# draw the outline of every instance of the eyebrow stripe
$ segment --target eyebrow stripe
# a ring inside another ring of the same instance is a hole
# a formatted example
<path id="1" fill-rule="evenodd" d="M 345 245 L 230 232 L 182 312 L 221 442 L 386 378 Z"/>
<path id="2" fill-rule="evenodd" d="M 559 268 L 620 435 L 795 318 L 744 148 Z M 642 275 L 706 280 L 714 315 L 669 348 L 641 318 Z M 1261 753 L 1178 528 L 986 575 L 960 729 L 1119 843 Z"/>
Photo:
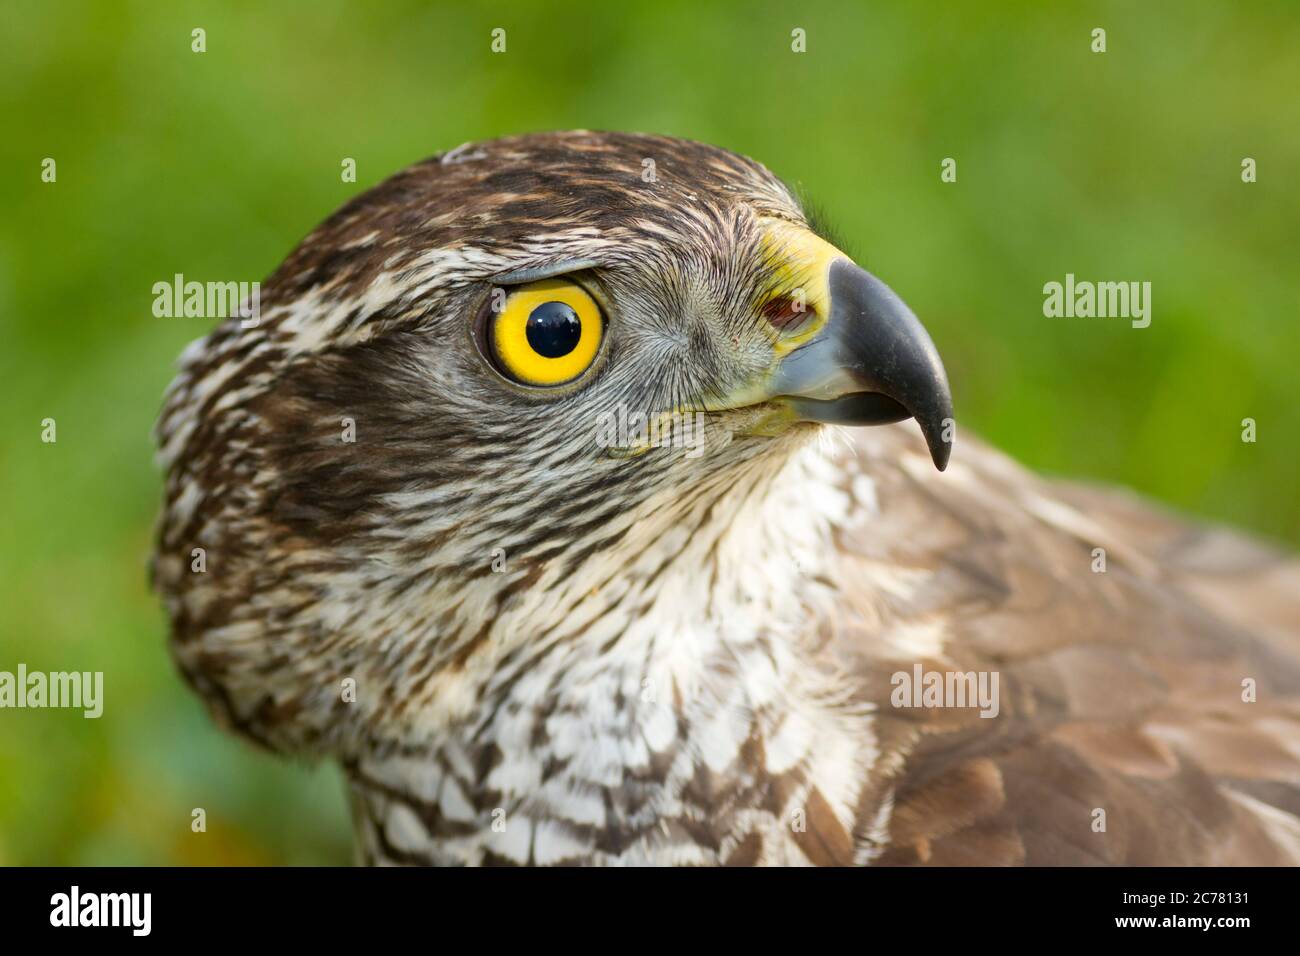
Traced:
<path id="1" fill-rule="evenodd" d="M 503 286 L 516 285 L 554 277 L 573 272 L 594 268 L 599 264 L 594 259 L 569 259 L 547 264 L 514 270 L 493 276 L 489 280 L 492 284 Z"/>

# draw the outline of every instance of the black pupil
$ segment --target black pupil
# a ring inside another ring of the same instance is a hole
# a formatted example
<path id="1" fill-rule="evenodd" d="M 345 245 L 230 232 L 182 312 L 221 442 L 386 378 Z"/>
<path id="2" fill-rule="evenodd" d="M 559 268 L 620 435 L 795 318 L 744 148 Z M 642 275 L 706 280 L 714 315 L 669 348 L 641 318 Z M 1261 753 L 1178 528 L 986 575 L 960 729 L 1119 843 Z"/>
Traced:
<path id="1" fill-rule="evenodd" d="M 548 358 L 558 358 L 572 352 L 577 345 L 581 336 L 581 323 L 574 309 L 564 302 L 551 301 L 537 306 L 528 317 L 526 328 L 526 336 L 531 347 L 539 354 Z"/>

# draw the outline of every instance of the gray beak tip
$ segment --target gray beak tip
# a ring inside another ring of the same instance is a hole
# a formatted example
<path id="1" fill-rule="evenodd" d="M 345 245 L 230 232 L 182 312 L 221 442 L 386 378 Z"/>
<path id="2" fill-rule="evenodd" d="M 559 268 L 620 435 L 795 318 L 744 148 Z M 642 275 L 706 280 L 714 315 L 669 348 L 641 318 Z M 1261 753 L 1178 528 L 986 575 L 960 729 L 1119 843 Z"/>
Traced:
<path id="1" fill-rule="evenodd" d="M 941 472 L 945 471 L 951 457 L 952 443 L 942 438 L 942 429 L 937 435 L 932 429 L 928 429 L 923 426 L 922 430 L 925 438 L 934 464 L 937 470 Z"/>

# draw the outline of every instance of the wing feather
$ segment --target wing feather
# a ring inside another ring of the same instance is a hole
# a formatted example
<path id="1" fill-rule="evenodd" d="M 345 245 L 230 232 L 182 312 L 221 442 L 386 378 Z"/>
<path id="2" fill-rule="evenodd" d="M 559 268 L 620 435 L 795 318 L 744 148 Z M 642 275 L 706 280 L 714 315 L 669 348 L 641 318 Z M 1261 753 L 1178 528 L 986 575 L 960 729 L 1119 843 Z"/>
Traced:
<path id="1" fill-rule="evenodd" d="M 895 757 L 879 764 L 893 789 L 894 807 L 882 863 L 967 864 L 1300 864 L 1300 563 L 1276 550 L 1223 529 L 1199 527 L 1127 493 L 1039 478 L 977 441 L 965 439 L 947 474 L 934 474 L 919 436 L 907 424 L 858 432 L 841 452 L 848 489 L 867 514 L 837 536 L 840 604 L 829 615 L 830 647 L 864 699 L 875 705 L 881 742 Z M 893 707 L 890 676 L 919 664 L 926 670 L 998 673 L 998 716 L 982 718 L 975 709 Z M 1093 570 L 1096 548 L 1105 549 L 1105 571 Z"/>

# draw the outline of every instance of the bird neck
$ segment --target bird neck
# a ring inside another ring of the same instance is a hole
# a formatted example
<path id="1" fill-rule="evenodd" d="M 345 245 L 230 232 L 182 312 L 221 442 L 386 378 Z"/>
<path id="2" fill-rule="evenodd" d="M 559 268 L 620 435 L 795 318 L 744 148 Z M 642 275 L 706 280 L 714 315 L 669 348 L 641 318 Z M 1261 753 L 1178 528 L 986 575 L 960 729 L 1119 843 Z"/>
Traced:
<path id="1" fill-rule="evenodd" d="M 789 815 L 814 803 L 837 821 L 851 818 L 873 746 L 870 723 L 849 709 L 835 675 L 811 653 L 811 623 L 835 597 L 825 565 L 832 533 L 849 508 L 842 469 L 832 468 L 821 448 L 808 444 L 770 467 L 752 469 L 716 497 L 644 512 L 660 517 L 643 523 L 601 558 L 601 568 L 577 569 L 549 600 L 567 602 L 563 623 L 538 636 L 529 629 L 530 614 L 540 617 L 546 592 L 499 623 L 503 634 L 531 634 L 531 641 L 502 641 L 486 664 L 468 660 L 460 679 L 482 672 L 472 692 L 458 691 L 475 705 L 415 746 L 381 748 L 349 762 L 363 858 L 402 862 L 584 862 L 617 860 L 711 862 L 760 846 L 769 859 L 798 859 L 800 848 Z M 593 588 L 610 567 L 621 568 L 617 582 Z M 692 827 L 709 831 L 705 841 L 687 837 Z"/>

